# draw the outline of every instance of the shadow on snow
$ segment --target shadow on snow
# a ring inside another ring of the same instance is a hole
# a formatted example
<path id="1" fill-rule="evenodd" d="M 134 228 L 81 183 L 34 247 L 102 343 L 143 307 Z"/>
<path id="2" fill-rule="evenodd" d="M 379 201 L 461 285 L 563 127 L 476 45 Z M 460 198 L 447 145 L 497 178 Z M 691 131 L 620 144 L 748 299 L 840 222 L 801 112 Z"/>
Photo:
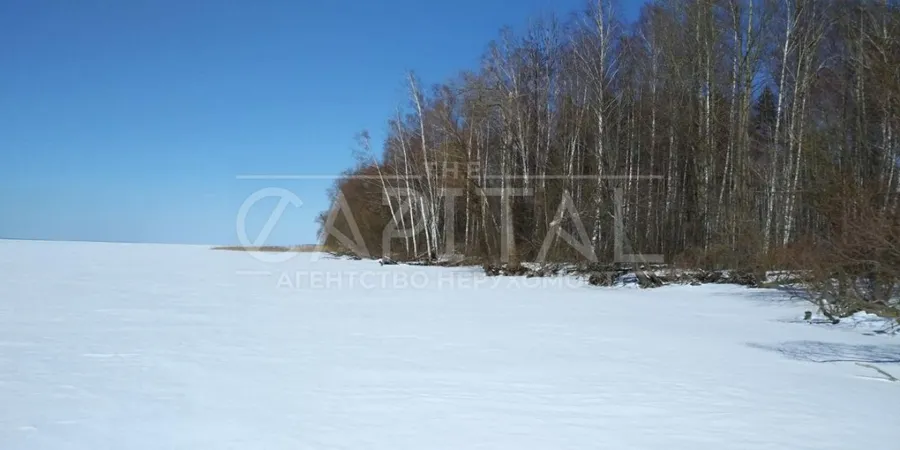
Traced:
<path id="1" fill-rule="evenodd" d="M 843 362 L 878 363 L 900 363 L 900 345 L 859 345 L 813 341 L 788 341 L 777 344 L 769 344 L 747 343 L 750 347 L 779 353 L 788 358 L 794 360 L 820 363 Z"/>

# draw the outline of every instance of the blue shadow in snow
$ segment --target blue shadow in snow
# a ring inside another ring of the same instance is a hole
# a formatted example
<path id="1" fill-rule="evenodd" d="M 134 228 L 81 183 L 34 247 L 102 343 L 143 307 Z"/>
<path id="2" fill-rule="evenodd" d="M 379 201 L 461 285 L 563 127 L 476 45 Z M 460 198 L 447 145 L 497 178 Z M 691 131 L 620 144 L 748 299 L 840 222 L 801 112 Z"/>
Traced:
<path id="1" fill-rule="evenodd" d="M 900 345 L 858 345 L 813 341 L 788 341 L 777 344 L 769 344 L 747 343 L 750 347 L 779 353 L 788 358 L 794 360 L 820 363 L 843 362 L 879 363 L 887 364 L 892 363 L 900 363 Z"/>

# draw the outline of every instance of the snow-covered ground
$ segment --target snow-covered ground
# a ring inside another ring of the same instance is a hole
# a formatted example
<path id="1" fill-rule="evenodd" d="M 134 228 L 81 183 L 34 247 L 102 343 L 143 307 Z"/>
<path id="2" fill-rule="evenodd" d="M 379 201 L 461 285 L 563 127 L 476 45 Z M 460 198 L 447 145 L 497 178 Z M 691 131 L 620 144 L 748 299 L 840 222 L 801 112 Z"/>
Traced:
<path id="1" fill-rule="evenodd" d="M 888 382 L 876 371 L 855 362 L 867 362 L 900 377 L 900 337 L 871 334 L 871 319 L 860 329 L 807 324 L 801 320 L 806 307 L 775 292 L 720 285 L 652 289 L 591 287 L 574 278 L 483 278 L 477 270 L 378 265 L 375 261 L 348 261 L 300 255 L 287 262 L 267 263 L 241 253 L 186 246 L 0 241 L 0 450 L 77 449 L 388 449 L 667 449 L 671 450 L 782 449 L 891 449 L 900 444 L 900 383 Z"/>

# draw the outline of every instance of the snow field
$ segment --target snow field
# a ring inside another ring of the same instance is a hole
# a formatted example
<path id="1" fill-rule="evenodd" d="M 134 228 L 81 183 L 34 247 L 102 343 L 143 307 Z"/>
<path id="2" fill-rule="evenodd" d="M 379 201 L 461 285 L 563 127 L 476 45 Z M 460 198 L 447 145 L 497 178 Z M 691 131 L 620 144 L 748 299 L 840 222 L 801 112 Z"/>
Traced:
<path id="1" fill-rule="evenodd" d="M 900 376 L 900 344 L 894 336 L 870 335 L 872 320 L 860 320 L 866 327 L 809 325 L 799 320 L 808 307 L 774 291 L 727 286 L 676 286 L 650 290 L 593 287 L 576 278 L 483 278 L 478 269 L 395 266 L 300 255 L 286 262 L 266 263 L 246 254 L 192 246 L 0 241 L 0 448 L 7 450 L 56 449 L 587 449 L 883 449 L 900 441 L 896 417 L 900 386 L 855 362 L 865 362 Z"/>

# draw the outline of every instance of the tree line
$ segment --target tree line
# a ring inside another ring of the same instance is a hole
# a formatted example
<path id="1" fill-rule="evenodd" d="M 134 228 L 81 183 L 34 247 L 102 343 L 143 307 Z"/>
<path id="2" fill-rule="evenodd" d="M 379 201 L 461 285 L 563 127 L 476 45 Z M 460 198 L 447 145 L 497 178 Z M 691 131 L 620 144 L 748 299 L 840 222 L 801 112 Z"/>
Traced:
<path id="1" fill-rule="evenodd" d="M 662 254 L 667 262 L 711 267 L 811 265 L 829 261 L 897 267 L 899 253 L 896 215 L 900 185 L 900 13 L 897 2 L 883 0 L 656 0 L 643 6 L 636 21 L 625 23 L 613 1 L 601 0 L 566 18 L 538 17 L 520 34 L 505 28 L 486 48 L 480 66 L 427 89 L 413 72 L 406 77 L 410 102 L 388 118 L 389 136 L 375 148 L 363 131 L 357 161 L 329 192 L 333 208 L 320 214 L 321 238 L 327 247 L 409 260 L 452 252 L 486 259 L 578 261 L 588 257 L 560 235 L 568 235 L 588 245 L 598 261 L 612 261 L 617 251 L 615 233 L 622 232 L 629 252 Z M 416 230 L 385 240 L 385 228 Z"/>

